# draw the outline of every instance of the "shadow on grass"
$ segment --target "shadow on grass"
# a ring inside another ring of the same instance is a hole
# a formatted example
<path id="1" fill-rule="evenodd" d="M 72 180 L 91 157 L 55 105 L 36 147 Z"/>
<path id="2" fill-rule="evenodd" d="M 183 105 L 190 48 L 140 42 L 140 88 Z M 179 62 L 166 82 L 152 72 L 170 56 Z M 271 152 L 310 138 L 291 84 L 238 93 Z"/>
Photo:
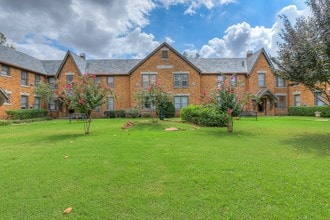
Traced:
<path id="1" fill-rule="evenodd" d="M 84 137 L 89 136 L 82 133 L 64 133 L 62 134 L 57 134 L 46 136 L 43 137 L 41 141 L 45 141 L 54 143 L 55 142 L 63 141 L 68 140 L 74 140 L 81 137 Z"/>
<path id="2" fill-rule="evenodd" d="M 298 151 L 302 151 L 308 153 L 315 153 L 319 156 L 329 156 L 330 154 L 330 135 L 328 134 L 308 134 L 306 135 L 302 135 L 293 137 L 286 140 L 284 140 L 284 144 L 288 144 L 294 146 Z"/>

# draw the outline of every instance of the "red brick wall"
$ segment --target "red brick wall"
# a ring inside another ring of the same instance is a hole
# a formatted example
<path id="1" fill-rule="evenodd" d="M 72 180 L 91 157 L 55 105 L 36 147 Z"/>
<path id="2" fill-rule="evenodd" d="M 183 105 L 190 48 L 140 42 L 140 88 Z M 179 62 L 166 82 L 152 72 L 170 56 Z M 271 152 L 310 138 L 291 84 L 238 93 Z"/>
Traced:
<path id="1" fill-rule="evenodd" d="M 11 92 L 10 97 L 10 104 L 5 104 L 1 106 L 0 107 L 0 118 L 4 119 L 8 116 L 7 115 L 5 111 L 10 110 L 16 110 L 21 109 L 21 95 L 27 95 L 28 97 L 28 108 L 32 107 L 33 109 L 35 96 L 34 93 L 34 75 L 37 73 L 31 73 L 33 72 L 26 71 L 28 75 L 28 82 L 27 86 L 23 85 L 21 85 L 21 71 L 23 70 L 15 67 L 10 67 L 9 70 L 10 76 L 2 76 L 0 73 L 0 87 L 5 91 Z M 43 80 L 46 78 L 43 76 L 41 76 L 41 80 Z M 1 69 L 1 63 L 0 65 L 0 71 Z"/>
<path id="2" fill-rule="evenodd" d="M 168 59 L 162 59 L 162 54 L 161 49 L 155 53 L 147 60 L 144 63 L 134 70 L 130 77 L 130 95 L 131 99 L 130 103 L 130 107 L 134 107 L 137 105 L 136 100 L 132 99 L 136 93 L 141 91 L 142 85 L 142 72 L 157 72 L 157 81 L 163 85 L 168 91 L 174 95 L 185 94 L 189 95 L 189 104 L 200 104 L 200 98 L 201 84 L 200 75 L 191 65 L 186 62 L 180 57 L 170 50 L 168 52 Z M 174 84 L 173 75 L 176 72 L 181 72 L 188 73 L 188 88 L 174 88 Z M 173 68 L 158 68 L 162 65 L 163 66 L 172 64 Z"/>

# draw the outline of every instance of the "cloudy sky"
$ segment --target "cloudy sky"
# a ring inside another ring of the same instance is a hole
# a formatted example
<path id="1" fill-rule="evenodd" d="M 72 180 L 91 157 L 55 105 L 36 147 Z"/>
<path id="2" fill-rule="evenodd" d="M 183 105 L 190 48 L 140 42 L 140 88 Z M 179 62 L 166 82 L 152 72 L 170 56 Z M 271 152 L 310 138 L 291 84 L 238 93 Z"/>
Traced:
<path id="1" fill-rule="evenodd" d="M 85 53 L 88 58 L 143 58 L 165 40 L 181 53 L 185 52 L 192 56 L 197 52 L 202 57 L 244 57 L 248 50 L 255 51 L 263 47 L 272 55 L 276 55 L 276 44 L 280 39 L 278 35 L 282 27 L 282 23 L 278 16 L 282 14 L 287 15 L 293 22 L 299 15 L 306 15 L 310 12 L 302 0 L 0 0 L 0 31 L 6 36 L 9 43 L 13 44 L 16 49 L 41 59 L 62 59 L 66 51 L 70 50 L 76 53 Z"/>

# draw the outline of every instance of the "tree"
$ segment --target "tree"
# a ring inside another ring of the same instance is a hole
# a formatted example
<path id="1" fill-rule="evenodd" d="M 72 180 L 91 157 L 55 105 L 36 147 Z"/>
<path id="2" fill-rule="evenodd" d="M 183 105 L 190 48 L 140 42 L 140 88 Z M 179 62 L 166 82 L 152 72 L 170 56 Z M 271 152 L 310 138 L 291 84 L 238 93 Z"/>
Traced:
<path id="1" fill-rule="evenodd" d="M 13 49 L 15 49 L 13 45 L 11 43 L 11 45 L 7 43 L 7 39 L 5 35 L 4 34 L 0 32 L 0 45 L 3 45 L 9 47 Z"/>
<path id="2" fill-rule="evenodd" d="M 158 81 L 155 83 L 151 84 L 151 86 L 147 88 L 142 90 L 141 92 L 136 94 L 136 97 L 139 102 L 140 106 L 143 108 L 147 108 L 154 109 L 156 113 L 162 121 L 164 119 L 165 115 L 165 108 L 167 108 L 168 104 L 169 103 L 171 99 L 171 95 L 167 92 L 165 90 Z M 153 120 L 156 114 L 152 114 Z M 155 120 L 152 121 L 155 122 Z"/>
<path id="3" fill-rule="evenodd" d="M 114 91 L 109 87 L 103 87 L 105 86 L 95 84 L 95 75 L 89 74 L 85 74 L 78 79 L 70 83 L 65 85 L 59 97 L 69 108 L 74 110 L 85 115 L 84 126 L 85 134 L 90 134 L 90 126 L 92 118 L 92 111 L 103 104 L 107 101 L 107 97 L 110 96 L 115 97 Z"/>
<path id="4" fill-rule="evenodd" d="M 48 105 L 56 101 L 57 100 L 57 96 L 54 89 L 52 89 L 48 83 L 46 83 L 40 82 L 39 84 L 34 87 L 34 93 L 40 97 L 41 101 Z M 52 116 L 51 114 L 51 110 L 50 113 L 51 117 Z"/>
<path id="5" fill-rule="evenodd" d="M 283 43 L 278 43 L 279 49 L 277 59 L 272 59 L 278 67 L 276 73 L 285 79 L 287 79 L 295 83 L 301 83 L 313 93 L 318 92 L 322 93 L 322 101 L 330 105 L 330 96 L 328 90 L 330 83 L 330 0 L 308 0 L 306 3 L 310 6 L 312 13 L 312 17 L 301 17 L 296 20 L 296 23 L 293 27 L 289 20 L 286 16 L 282 16 L 284 27 L 281 32 L 280 36 L 283 40 Z"/>

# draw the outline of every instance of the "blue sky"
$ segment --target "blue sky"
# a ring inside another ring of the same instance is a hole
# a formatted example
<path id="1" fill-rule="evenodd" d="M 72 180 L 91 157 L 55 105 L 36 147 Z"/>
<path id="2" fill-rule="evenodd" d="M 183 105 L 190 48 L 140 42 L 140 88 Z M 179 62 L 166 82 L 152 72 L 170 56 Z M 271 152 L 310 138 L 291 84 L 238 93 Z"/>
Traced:
<path id="1" fill-rule="evenodd" d="M 6 35 L 9 43 L 11 43 L 19 50 L 41 59 L 61 59 L 65 53 L 69 49 L 76 53 L 85 52 L 88 58 L 143 58 L 165 40 L 181 53 L 186 52 L 193 57 L 197 53 L 203 57 L 242 57 L 249 50 L 255 51 L 263 47 L 272 55 L 276 55 L 276 42 L 280 40 L 278 34 L 282 26 L 278 14 L 286 14 L 293 22 L 297 16 L 308 15 L 308 9 L 302 0 L 143 0 L 139 1 L 133 0 L 100 0 L 96 1 L 90 0 L 27 0 L 23 1 L 0 0 L 0 31 Z"/>

